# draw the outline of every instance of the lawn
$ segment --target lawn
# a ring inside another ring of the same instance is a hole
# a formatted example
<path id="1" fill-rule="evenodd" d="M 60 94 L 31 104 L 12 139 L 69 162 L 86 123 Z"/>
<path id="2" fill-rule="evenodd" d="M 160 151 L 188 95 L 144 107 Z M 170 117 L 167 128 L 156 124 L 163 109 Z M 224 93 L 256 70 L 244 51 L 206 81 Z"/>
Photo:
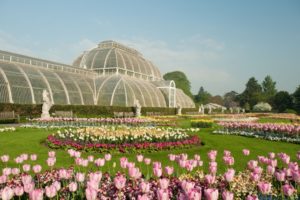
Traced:
<path id="1" fill-rule="evenodd" d="M 257 155 L 267 155 L 268 152 L 276 152 L 274 153 L 284 152 L 290 155 L 292 160 L 296 161 L 296 154 L 300 149 L 300 145 L 281 142 L 275 142 L 252 138 L 248 138 L 239 136 L 221 135 L 217 135 L 211 134 L 212 129 L 201 129 L 201 131 L 197 133 L 204 144 L 201 146 L 188 149 L 180 149 L 169 151 L 165 151 L 145 153 L 143 155 L 152 159 L 152 161 L 158 161 L 162 162 L 163 166 L 171 165 L 171 163 L 166 156 L 171 153 L 175 154 L 186 153 L 191 156 L 195 154 L 199 154 L 204 162 L 204 168 L 206 172 L 208 164 L 207 159 L 207 152 L 213 149 L 218 150 L 217 162 L 222 163 L 223 150 L 230 150 L 235 158 L 234 168 L 237 170 L 241 170 L 245 168 L 247 161 L 251 159 L 257 159 Z M 17 128 L 17 132 L 0 133 L 0 155 L 7 154 L 12 158 L 14 158 L 22 153 L 26 153 L 30 154 L 35 153 L 38 155 L 38 161 L 34 162 L 41 164 L 44 170 L 48 168 L 46 164 L 47 154 L 50 149 L 43 142 L 49 134 L 55 131 L 39 129 L 27 128 Z M 56 167 L 67 167 L 74 163 L 65 150 L 55 150 L 57 155 L 57 160 Z M 112 160 L 110 164 L 104 166 L 103 171 L 111 170 L 112 162 L 116 161 L 117 165 L 116 170 L 119 169 L 119 158 L 124 156 L 128 157 L 130 161 L 135 161 L 135 154 L 129 153 L 125 154 L 117 153 L 112 155 Z M 241 153 L 244 148 L 250 149 L 251 153 L 250 156 L 246 157 Z M 181 127 L 189 127 L 189 120 L 179 122 Z M 96 158 L 105 156 L 99 153 L 89 153 L 85 152 L 84 156 L 93 154 Z M 221 164 L 217 166 L 220 173 L 224 172 L 225 166 Z M 16 166 L 11 158 L 8 166 Z M 5 166 L 0 164 L 0 169 Z M 146 167 L 142 166 L 143 170 L 145 171 Z"/>

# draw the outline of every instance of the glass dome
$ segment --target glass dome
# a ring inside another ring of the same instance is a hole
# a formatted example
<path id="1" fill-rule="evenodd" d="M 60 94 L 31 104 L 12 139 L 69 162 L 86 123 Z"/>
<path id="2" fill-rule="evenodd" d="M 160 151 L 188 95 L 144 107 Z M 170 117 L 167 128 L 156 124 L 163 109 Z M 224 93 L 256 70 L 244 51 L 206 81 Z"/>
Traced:
<path id="1" fill-rule="evenodd" d="M 195 105 L 190 97 L 186 96 L 182 90 L 176 88 L 175 82 L 163 80 L 159 71 L 151 62 L 143 58 L 141 54 L 135 50 L 120 44 L 113 41 L 104 41 L 96 48 L 83 54 L 76 59 L 73 66 L 8 52 L 0 50 L 0 103 L 33 104 L 42 104 L 42 94 L 43 90 L 48 90 L 52 103 L 63 105 L 67 104 L 76 105 L 91 105 L 132 107 L 137 99 L 143 107 L 175 107 L 179 105 L 184 108 L 193 108 Z"/>
<path id="2" fill-rule="evenodd" d="M 102 75 L 109 74 L 123 74 L 146 80 L 160 80 L 162 79 L 160 71 L 150 61 L 143 58 L 142 54 L 134 49 L 125 46 L 121 44 L 114 41 L 105 41 L 100 43 L 97 47 L 89 51 L 85 52 L 81 55 L 73 62 L 73 66 L 76 66 L 80 68 L 92 70 Z"/>

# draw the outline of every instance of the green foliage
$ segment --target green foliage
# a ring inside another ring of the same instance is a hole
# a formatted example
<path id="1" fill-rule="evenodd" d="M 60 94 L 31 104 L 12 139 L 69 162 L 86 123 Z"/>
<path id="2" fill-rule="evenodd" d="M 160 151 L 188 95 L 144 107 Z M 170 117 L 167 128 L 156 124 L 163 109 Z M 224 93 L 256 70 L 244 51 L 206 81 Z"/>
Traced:
<path id="1" fill-rule="evenodd" d="M 296 90 L 293 95 L 294 99 L 294 108 L 297 113 L 300 114 L 300 84 Z"/>
<path id="2" fill-rule="evenodd" d="M 238 106 L 237 97 L 238 93 L 234 91 L 229 92 L 225 93 L 224 98 L 223 96 L 224 102 L 224 106 L 228 108 L 231 107 L 236 107 Z"/>
<path id="3" fill-rule="evenodd" d="M 211 120 L 205 120 L 202 119 L 198 120 L 193 120 L 191 121 L 191 125 L 192 127 L 203 128 L 212 128 L 214 122 Z"/>
<path id="4" fill-rule="evenodd" d="M 278 92 L 275 96 L 273 102 L 274 106 L 274 110 L 275 109 L 279 112 L 285 112 L 287 109 L 291 109 L 293 106 L 293 100 L 291 96 L 290 96 L 288 92 L 285 91 L 282 91 Z"/>
<path id="5" fill-rule="evenodd" d="M 256 104 L 261 101 L 262 97 L 262 88 L 260 84 L 258 82 L 254 77 L 251 77 L 246 84 L 246 88 L 245 88 L 244 92 L 237 97 L 240 102 L 240 105 L 243 106 L 247 103 L 249 103 L 250 107 L 250 110 Z"/>
<path id="6" fill-rule="evenodd" d="M 271 76 L 267 75 L 262 83 L 263 97 L 264 101 L 269 102 L 267 103 L 272 103 L 272 100 L 274 96 L 275 96 L 277 92 L 276 87 L 276 82 L 272 80 Z"/>
<path id="7" fill-rule="evenodd" d="M 205 91 L 203 87 L 201 86 L 197 95 L 195 95 L 195 102 L 199 104 L 205 104 L 209 103 L 209 101 L 212 96 L 209 92 Z"/>
<path id="8" fill-rule="evenodd" d="M 74 115 L 78 116 L 79 117 L 97 117 L 101 116 L 112 117 L 114 112 L 134 112 L 134 108 L 132 107 L 126 107 L 104 106 L 82 105 L 53 105 L 50 110 L 50 114 L 55 112 L 56 111 L 73 111 Z M 19 115 L 29 117 L 27 118 L 39 117 L 41 114 L 42 109 L 42 105 L 18 104 L 0 104 L 0 112 L 3 111 L 14 111 L 19 114 Z M 174 108 L 165 108 L 147 107 L 143 107 L 141 111 L 143 116 L 144 115 L 148 112 L 158 112 L 162 114 L 163 115 L 172 115 L 176 114 L 176 109 Z"/>
<path id="9" fill-rule="evenodd" d="M 166 80 L 173 80 L 175 83 L 177 88 L 182 89 L 185 94 L 191 97 L 193 96 L 191 92 L 191 84 L 187 77 L 183 72 L 179 71 L 173 71 L 175 72 L 170 72 L 165 74 L 163 77 Z"/>

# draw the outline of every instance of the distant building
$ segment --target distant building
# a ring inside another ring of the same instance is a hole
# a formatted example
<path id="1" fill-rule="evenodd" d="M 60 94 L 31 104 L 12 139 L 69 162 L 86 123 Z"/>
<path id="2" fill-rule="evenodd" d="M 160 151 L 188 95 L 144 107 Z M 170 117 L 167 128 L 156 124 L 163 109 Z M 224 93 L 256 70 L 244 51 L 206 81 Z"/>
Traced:
<path id="1" fill-rule="evenodd" d="M 179 105 L 184 108 L 193 108 L 195 105 L 190 97 L 184 94 L 182 90 L 176 88 L 174 81 L 167 81 L 163 79 L 158 68 L 149 61 L 143 58 L 142 54 L 135 50 L 114 41 L 103 41 L 96 48 L 85 52 L 76 59 L 72 65 L 68 65 L 50 61 L 17 54 L 4 51 L 0 51 L 0 103 L 33 104 L 42 104 L 42 93 L 45 88 L 49 92 L 52 103 L 57 104 L 116 106 L 130 107 L 134 106 L 135 100 L 139 100 L 142 107 L 175 107 Z"/>

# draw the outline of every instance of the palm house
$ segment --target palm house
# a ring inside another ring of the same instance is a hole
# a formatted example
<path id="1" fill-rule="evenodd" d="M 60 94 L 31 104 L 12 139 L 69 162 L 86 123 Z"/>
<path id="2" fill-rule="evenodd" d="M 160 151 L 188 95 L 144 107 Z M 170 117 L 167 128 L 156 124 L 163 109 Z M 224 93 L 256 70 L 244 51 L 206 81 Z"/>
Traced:
<path id="1" fill-rule="evenodd" d="M 136 50 L 123 45 L 114 41 L 103 41 L 95 48 L 84 52 L 74 61 L 72 65 L 68 65 L 55 62 L 12 53 L 4 51 L 0 51 L 0 103 L 31 104 L 42 104 L 42 94 L 43 90 L 47 90 L 53 104 L 89 105 L 133 107 L 136 100 L 144 107 L 173 107 L 180 106 L 184 108 L 194 108 L 195 106 L 191 98 L 184 94 L 183 91 L 177 88 L 174 81 L 168 81 L 164 80 L 158 68 L 150 61 L 144 58 L 143 55 Z"/>

